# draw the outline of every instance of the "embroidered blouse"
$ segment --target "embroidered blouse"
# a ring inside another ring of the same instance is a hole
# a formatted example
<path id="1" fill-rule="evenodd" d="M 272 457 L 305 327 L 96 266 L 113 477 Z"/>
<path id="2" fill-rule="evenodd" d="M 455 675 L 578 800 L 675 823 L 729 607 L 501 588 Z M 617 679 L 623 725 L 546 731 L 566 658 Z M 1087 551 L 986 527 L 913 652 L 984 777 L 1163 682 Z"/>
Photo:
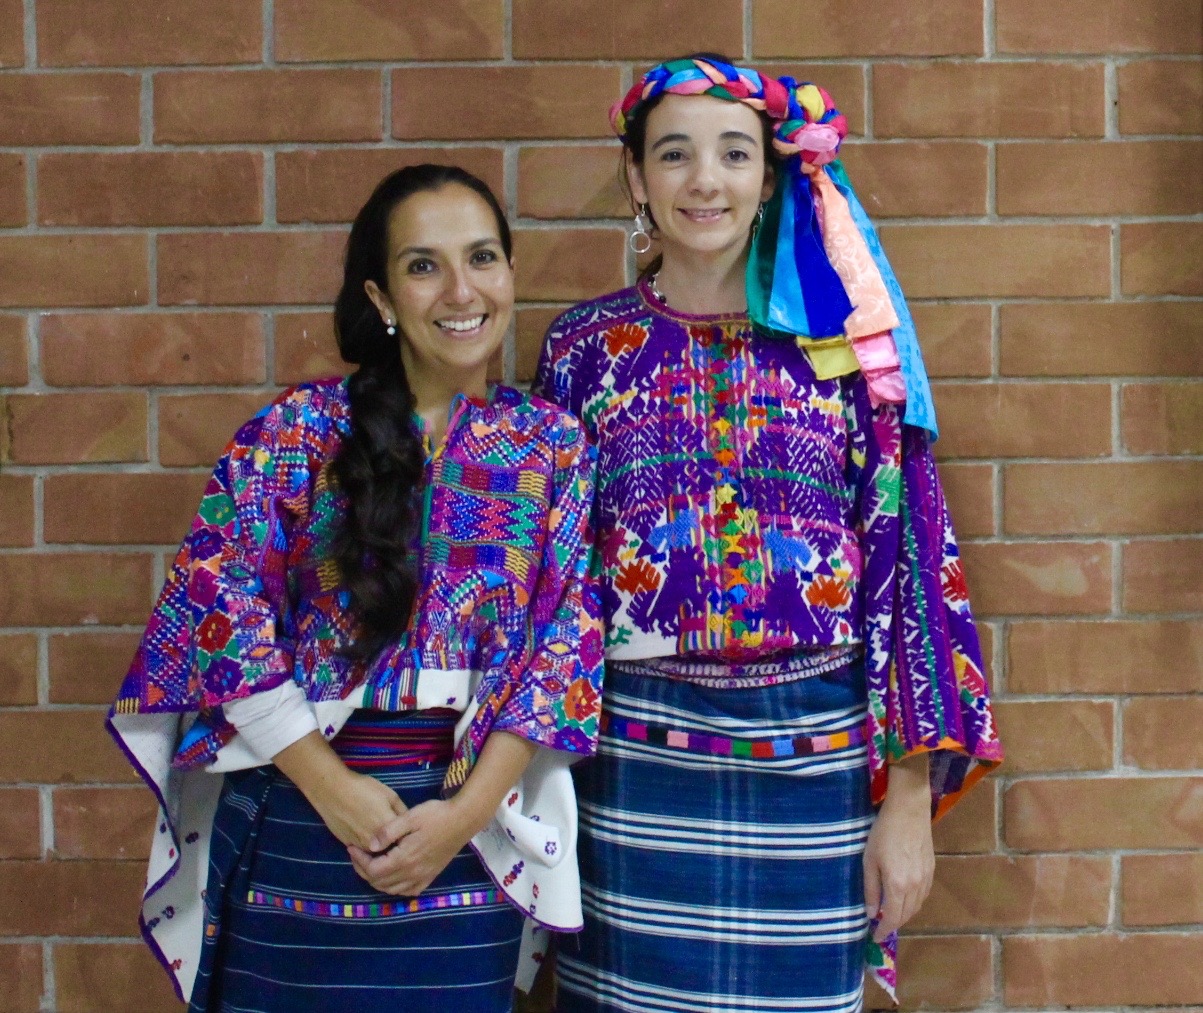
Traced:
<path id="1" fill-rule="evenodd" d="M 215 797 L 209 788 L 190 788 L 190 772 L 231 770 L 267 762 L 224 716 L 223 707 L 294 684 L 302 690 L 325 737 L 332 737 L 357 706 L 393 710 L 447 707 L 463 712 L 444 792 L 451 795 L 464 783 L 489 732 L 505 730 L 544 746 L 492 825 L 472 842 L 510 900 L 535 919 L 562 930 L 580 928 L 579 887 L 575 865 L 575 807 L 566 762 L 596 749 L 603 651 L 600 609 L 591 567 L 594 453 L 578 420 L 551 404 L 506 387 L 494 387 L 488 400 L 460 398 L 454 405 L 445 439 L 427 461 L 417 599 L 408 632 L 369 665 L 351 662 L 340 651 L 355 631 L 348 598 L 327 550 L 345 503 L 330 468 L 351 427 L 346 381 L 328 380 L 292 387 L 239 430 L 215 469 L 189 533 L 177 554 L 109 719 L 109 729 L 160 800 L 162 811 L 143 910 L 143 930 L 166 965 L 189 963 L 191 942 L 173 938 L 168 922 L 205 882 L 196 840 L 206 834 Z M 182 994 L 189 969 L 173 968 Z"/>

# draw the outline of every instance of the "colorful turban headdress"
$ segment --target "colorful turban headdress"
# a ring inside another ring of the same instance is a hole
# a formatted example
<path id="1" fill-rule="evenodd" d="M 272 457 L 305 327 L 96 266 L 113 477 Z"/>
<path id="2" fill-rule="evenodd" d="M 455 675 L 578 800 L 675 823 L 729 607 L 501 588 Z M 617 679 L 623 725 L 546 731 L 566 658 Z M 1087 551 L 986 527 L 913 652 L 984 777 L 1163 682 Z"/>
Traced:
<path id="1" fill-rule="evenodd" d="M 786 161 L 752 242 L 747 268 L 748 313 L 754 325 L 771 336 L 793 338 L 806 353 L 819 379 L 827 379 L 859 370 L 865 375 L 873 403 L 905 403 L 905 422 L 937 433 L 929 384 L 906 301 L 870 221 L 836 156 L 847 131 L 847 122 L 823 88 L 787 76 L 777 79 L 712 59 L 695 58 L 670 61 L 653 67 L 610 111 L 611 125 L 626 144 L 630 120 L 649 102 L 663 94 L 706 95 L 745 104 L 769 117 L 774 130 L 773 147 Z"/>

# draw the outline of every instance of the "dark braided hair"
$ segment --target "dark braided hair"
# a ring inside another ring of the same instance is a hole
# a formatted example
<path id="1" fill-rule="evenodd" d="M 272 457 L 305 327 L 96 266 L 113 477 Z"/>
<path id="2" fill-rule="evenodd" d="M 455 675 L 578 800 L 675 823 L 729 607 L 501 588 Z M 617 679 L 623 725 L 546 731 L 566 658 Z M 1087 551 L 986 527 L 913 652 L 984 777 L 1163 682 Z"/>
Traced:
<path id="1" fill-rule="evenodd" d="M 383 178 L 356 217 L 347 242 L 343 283 L 334 307 L 335 330 L 341 358 L 359 367 L 347 380 L 352 429 L 333 463 L 334 476 L 347 499 L 346 515 L 333 536 L 331 550 L 359 626 L 356 640 L 345 651 L 352 658 L 367 660 L 405 632 L 417 593 L 418 575 L 412 552 L 421 530 L 422 492 L 425 460 L 421 436 L 414 422 L 415 402 L 400 355 L 401 335 L 389 335 L 378 311 L 364 290 L 369 279 L 386 293 L 390 219 L 395 208 L 412 195 L 458 184 L 478 194 L 492 209 L 507 260 L 512 256 L 511 234 L 502 209 L 486 183 L 457 166 L 423 164 L 404 167 Z"/>

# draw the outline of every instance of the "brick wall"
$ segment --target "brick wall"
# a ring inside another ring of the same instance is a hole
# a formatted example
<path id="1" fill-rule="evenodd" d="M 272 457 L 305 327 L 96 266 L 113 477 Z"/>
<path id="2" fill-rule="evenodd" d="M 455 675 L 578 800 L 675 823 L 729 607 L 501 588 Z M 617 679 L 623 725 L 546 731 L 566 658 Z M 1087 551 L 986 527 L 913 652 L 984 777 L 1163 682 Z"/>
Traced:
<path id="1" fill-rule="evenodd" d="M 173 1008 L 163 979 L 133 935 L 151 801 L 101 730 L 101 720 L 212 460 L 238 423 L 282 385 L 337 369 L 327 317 L 348 219 L 381 174 L 404 161 L 445 157 L 474 169 L 497 186 L 517 227 L 519 322 L 497 373 L 528 381 L 544 326 L 556 308 L 631 278 L 605 110 L 650 58 L 713 47 L 826 84 L 851 120 L 846 161 L 913 301 L 945 433 L 938 446 L 993 672 L 1010 764 L 940 827 L 937 886 L 903 947 L 905 1007 L 942 1010 L 1203 1005 L 1203 84 L 1202 0 L 612 0 L 0 0 L 0 546 L 0 1008 L 18 1010 L 156 1010 Z"/>

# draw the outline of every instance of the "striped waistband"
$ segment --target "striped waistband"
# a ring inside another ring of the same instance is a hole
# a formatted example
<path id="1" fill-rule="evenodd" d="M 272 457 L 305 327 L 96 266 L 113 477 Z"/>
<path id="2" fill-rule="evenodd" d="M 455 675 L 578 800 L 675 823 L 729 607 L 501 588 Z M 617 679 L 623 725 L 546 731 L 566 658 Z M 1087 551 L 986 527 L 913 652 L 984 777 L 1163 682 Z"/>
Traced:
<path id="1" fill-rule="evenodd" d="M 355 711 L 330 744 L 349 768 L 405 766 L 427 763 L 446 763 L 451 760 L 454 748 L 454 729 L 459 716 L 456 712 L 435 710 L 412 712 L 393 712 L 362 709 Z"/>
<path id="2" fill-rule="evenodd" d="M 798 651 L 751 663 L 734 663 L 704 658 L 673 656 L 633 660 L 619 660 L 608 662 L 609 667 L 625 674 L 672 679 L 710 688 L 739 689 L 776 685 L 832 672 L 850 664 L 860 656 L 862 649 L 860 643 Z"/>
<path id="3" fill-rule="evenodd" d="M 501 891 L 496 889 L 488 889 L 404 898 L 388 901 L 361 903 L 328 902 L 286 897 L 254 890 L 247 891 L 246 903 L 250 905 L 271 907 L 319 917 L 348 918 L 382 918 L 415 912 L 505 903 Z"/>
<path id="4" fill-rule="evenodd" d="M 603 710 L 600 729 L 604 735 L 673 748 L 688 752 L 725 757 L 760 759 L 776 759 L 813 755 L 864 744 L 867 735 L 863 725 L 827 735 L 785 737 L 770 739 L 741 739 L 712 734 L 678 731 L 623 719 Z"/>

